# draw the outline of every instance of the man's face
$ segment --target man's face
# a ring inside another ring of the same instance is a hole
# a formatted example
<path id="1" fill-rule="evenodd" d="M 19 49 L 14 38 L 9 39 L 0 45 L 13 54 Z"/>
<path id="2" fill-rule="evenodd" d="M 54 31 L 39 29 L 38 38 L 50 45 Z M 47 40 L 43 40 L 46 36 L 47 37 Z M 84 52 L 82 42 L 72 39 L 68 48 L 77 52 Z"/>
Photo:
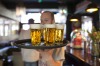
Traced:
<path id="1" fill-rule="evenodd" d="M 53 21 L 51 17 L 51 14 L 49 13 L 42 13 L 41 16 L 41 23 L 44 24 L 51 24 Z"/>

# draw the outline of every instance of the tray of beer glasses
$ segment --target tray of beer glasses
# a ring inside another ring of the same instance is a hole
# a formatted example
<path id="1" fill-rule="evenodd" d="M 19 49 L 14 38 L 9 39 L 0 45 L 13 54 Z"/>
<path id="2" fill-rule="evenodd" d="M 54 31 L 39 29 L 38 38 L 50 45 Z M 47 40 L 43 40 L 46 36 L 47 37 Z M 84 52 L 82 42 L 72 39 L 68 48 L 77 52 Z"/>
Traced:
<path id="1" fill-rule="evenodd" d="M 46 46 L 42 41 L 41 44 L 42 45 L 38 45 L 36 46 L 32 45 L 31 40 L 32 39 L 25 39 L 23 40 L 19 40 L 11 42 L 12 47 L 13 46 L 18 46 L 16 47 L 20 48 L 33 49 L 50 49 L 63 47 L 67 45 L 67 43 L 55 44 L 50 46 Z"/>
<path id="2" fill-rule="evenodd" d="M 30 27 L 30 35 L 31 39 L 26 40 L 22 40 L 14 42 L 14 46 L 15 45 L 18 47 L 22 48 L 35 49 L 48 49 L 57 48 L 61 47 L 66 46 L 66 43 L 63 42 L 64 30 L 64 24 L 43 24 L 45 25 L 37 24 L 31 24 Z M 40 40 L 43 39 L 43 41 Z M 41 38 L 42 37 L 44 38 Z"/>

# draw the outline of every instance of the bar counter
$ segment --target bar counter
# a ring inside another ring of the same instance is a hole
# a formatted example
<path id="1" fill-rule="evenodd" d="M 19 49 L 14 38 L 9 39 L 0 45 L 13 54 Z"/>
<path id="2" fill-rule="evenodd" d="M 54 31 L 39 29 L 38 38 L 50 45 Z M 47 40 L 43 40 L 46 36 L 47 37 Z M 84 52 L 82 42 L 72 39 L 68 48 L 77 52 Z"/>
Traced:
<path id="1" fill-rule="evenodd" d="M 69 62 L 75 66 L 100 66 L 100 57 L 94 57 L 89 53 L 85 52 L 87 51 L 83 49 L 75 49 L 68 46 L 66 52 L 66 59 L 68 59 L 68 63 Z"/>

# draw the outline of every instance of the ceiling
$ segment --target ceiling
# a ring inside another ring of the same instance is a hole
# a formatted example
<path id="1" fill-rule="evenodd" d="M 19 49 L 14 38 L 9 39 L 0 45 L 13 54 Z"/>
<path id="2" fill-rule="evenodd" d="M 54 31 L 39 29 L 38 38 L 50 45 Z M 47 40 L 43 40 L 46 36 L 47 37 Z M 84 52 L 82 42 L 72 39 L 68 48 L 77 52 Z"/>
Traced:
<path id="1" fill-rule="evenodd" d="M 75 10 L 75 6 L 79 3 L 85 0 L 0 0 L 3 5 L 8 9 L 15 9 L 17 5 L 23 4 L 22 5 L 24 6 L 28 9 L 38 8 L 42 9 L 40 8 L 50 8 L 48 9 L 53 8 L 58 8 L 62 6 L 66 6 L 68 10 L 69 13 L 73 13 Z"/>

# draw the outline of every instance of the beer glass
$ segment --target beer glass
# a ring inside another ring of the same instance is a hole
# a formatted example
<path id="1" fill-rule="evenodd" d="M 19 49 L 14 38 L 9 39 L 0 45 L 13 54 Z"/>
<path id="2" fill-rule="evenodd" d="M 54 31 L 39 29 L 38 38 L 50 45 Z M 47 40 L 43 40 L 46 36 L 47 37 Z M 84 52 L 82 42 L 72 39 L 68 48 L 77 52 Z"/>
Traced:
<path id="1" fill-rule="evenodd" d="M 54 45 L 55 41 L 55 24 L 45 24 L 44 27 L 45 25 L 44 32 L 44 42 L 46 46 L 50 46 Z"/>
<path id="2" fill-rule="evenodd" d="M 63 42 L 64 30 L 64 24 L 56 24 L 56 28 L 55 37 L 55 43 L 58 44 L 62 44 Z"/>
<path id="3" fill-rule="evenodd" d="M 45 32 L 44 25 L 41 24 L 42 28 L 41 26 L 42 37 L 43 38 L 41 38 L 44 43 L 45 37 Z"/>
<path id="4" fill-rule="evenodd" d="M 30 30 L 31 42 L 33 46 L 39 46 L 41 42 L 41 25 L 39 24 L 31 24 L 30 26 Z"/>

